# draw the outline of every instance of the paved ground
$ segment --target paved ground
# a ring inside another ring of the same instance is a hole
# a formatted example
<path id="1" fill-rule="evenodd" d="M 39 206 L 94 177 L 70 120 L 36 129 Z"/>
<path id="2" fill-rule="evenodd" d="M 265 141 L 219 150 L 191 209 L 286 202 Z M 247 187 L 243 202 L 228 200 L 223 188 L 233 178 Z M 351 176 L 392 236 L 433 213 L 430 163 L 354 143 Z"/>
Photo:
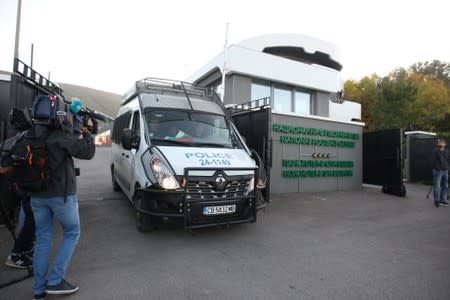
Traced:
<path id="1" fill-rule="evenodd" d="M 234 226 L 230 228 L 213 228 L 196 231 L 192 234 L 179 228 L 166 228 L 153 233 L 141 234 L 135 230 L 133 210 L 121 193 L 112 192 L 108 172 L 109 148 L 99 148 L 94 161 L 80 162 L 82 175 L 79 181 L 80 211 L 82 223 L 82 236 L 67 275 L 68 279 L 80 285 L 80 292 L 64 299 L 305 299 L 443 299 L 450 299 L 450 207 L 436 209 L 425 197 L 429 187 L 409 184 L 407 198 L 400 198 L 380 193 L 378 189 L 367 188 L 357 191 L 305 194 L 275 194 L 271 205 L 259 215 L 258 223 Z M 31 299 L 32 278 L 0 291 L 0 299 Z M 5 228 L 0 228 L 0 258 L 5 259 L 12 240 Z M 22 275 L 24 271 L 11 270 L 2 264 L 0 268 L 0 282 Z M 51 296 L 46 299 L 59 299 Z"/>

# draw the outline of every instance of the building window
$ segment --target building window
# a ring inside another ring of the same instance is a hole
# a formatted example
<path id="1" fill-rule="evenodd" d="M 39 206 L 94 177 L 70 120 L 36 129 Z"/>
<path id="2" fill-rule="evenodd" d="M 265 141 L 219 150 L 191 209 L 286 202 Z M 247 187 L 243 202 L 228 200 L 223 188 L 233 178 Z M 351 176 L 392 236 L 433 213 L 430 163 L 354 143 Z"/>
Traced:
<path id="1" fill-rule="evenodd" d="M 292 92 L 290 88 L 288 86 L 284 85 L 275 85 L 274 88 L 273 106 L 274 110 L 281 112 L 292 112 Z"/>
<path id="2" fill-rule="evenodd" d="M 314 114 L 313 97 L 311 92 L 303 88 L 290 86 L 290 85 L 278 83 L 257 79 L 253 79 L 251 85 L 251 100 L 253 101 L 267 97 L 271 97 L 272 108 L 276 111 L 281 112 L 292 112 L 301 115 L 310 115 Z"/>
<path id="3" fill-rule="evenodd" d="M 270 82 L 261 80 L 253 80 L 251 86 L 251 101 L 256 100 L 268 97 L 272 96 L 271 95 L 271 89 Z"/>
<path id="4" fill-rule="evenodd" d="M 295 93 L 295 98 L 294 105 L 295 113 L 304 115 L 308 115 L 312 113 L 311 108 L 311 100 L 312 98 L 310 93 L 304 91 L 296 90 Z"/>
<path id="5" fill-rule="evenodd" d="M 224 101 L 223 94 L 223 86 L 222 82 L 218 82 L 217 84 L 213 86 L 213 90 L 217 93 L 221 100 Z"/>

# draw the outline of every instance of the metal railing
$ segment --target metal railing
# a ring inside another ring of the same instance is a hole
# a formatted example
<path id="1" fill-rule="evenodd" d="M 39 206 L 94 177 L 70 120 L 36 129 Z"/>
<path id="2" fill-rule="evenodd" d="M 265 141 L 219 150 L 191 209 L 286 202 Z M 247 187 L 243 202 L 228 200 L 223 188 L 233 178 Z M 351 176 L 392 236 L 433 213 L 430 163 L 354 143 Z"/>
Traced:
<path id="1" fill-rule="evenodd" d="M 60 87 L 55 84 L 45 77 L 17 58 L 15 58 L 14 63 L 14 67 L 13 71 L 23 76 L 27 80 L 32 83 L 37 85 L 41 88 L 45 89 L 49 94 L 55 94 L 62 95 L 63 91 Z"/>
<path id="2" fill-rule="evenodd" d="M 227 107 L 228 111 L 232 114 L 251 111 L 260 110 L 271 106 L 271 104 L 270 97 L 266 97 L 259 99 L 255 100 L 229 107 Z"/>

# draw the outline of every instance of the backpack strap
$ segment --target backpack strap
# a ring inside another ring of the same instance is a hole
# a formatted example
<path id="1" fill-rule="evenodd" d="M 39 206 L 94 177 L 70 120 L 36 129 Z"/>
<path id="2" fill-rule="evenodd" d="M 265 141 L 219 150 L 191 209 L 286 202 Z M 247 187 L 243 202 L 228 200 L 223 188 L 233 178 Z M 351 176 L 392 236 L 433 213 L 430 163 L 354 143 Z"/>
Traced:
<path id="1" fill-rule="evenodd" d="M 6 174 L 11 172 L 12 171 L 12 167 L 2 167 L 1 163 L 0 165 L 0 174 Z M 1 146 L 0 149 L 0 157 L 2 156 L 5 143 L 6 142 L 2 142 L 0 146 Z"/>
<path id="2" fill-rule="evenodd" d="M 16 135 L 2 142 L 0 150 L 0 158 L 3 154 L 3 151 L 7 141 L 12 141 L 13 143 L 12 145 L 8 145 L 9 149 L 5 150 L 10 152 L 13 151 L 15 149 L 16 145 L 22 138 L 27 132 L 29 130 L 27 130 L 16 134 Z"/>
<path id="3" fill-rule="evenodd" d="M 3 153 L 3 149 L 4 147 L 5 141 L 3 141 L 0 146 L 1 146 L 0 149 L 0 157 L 1 157 Z"/>

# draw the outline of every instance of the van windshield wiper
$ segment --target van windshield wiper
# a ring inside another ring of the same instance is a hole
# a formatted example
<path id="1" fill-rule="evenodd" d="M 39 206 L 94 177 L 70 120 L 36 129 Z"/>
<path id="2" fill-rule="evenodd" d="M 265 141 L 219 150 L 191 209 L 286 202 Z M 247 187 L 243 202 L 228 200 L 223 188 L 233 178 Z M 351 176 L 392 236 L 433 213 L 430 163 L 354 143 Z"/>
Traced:
<path id="1" fill-rule="evenodd" d="M 215 143 L 204 143 L 200 142 L 182 141 L 174 140 L 170 139 L 152 138 L 151 141 L 154 142 L 180 145 L 190 147 L 207 147 L 224 148 L 228 148 L 232 149 L 234 147 L 231 145 L 227 145 Z"/>
<path id="2" fill-rule="evenodd" d="M 155 142 L 160 142 L 165 143 L 174 144 L 186 146 L 190 143 L 186 142 L 184 142 L 176 140 L 168 139 L 152 138 L 151 141 L 153 142 L 157 141 Z"/>
<path id="3" fill-rule="evenodd" d="M 209 147 L 226 148 L 234 148 L 230 145 L 228 145 L 213 143 L 207 143 L 195 142 L 191 142 L 188 144 L 194 145 L 200 147 Z"/>

